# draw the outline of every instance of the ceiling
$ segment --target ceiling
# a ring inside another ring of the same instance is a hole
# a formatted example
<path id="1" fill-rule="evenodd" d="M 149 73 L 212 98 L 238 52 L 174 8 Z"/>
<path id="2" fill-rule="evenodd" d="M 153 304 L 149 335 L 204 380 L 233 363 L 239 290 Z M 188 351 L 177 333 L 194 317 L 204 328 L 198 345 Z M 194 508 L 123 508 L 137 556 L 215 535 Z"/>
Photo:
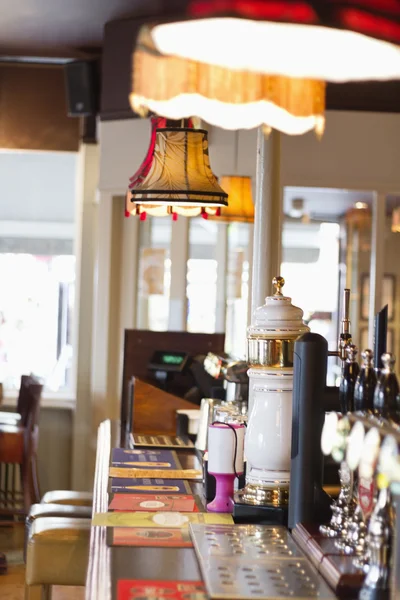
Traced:
<path id="1" fill-rule="evenodd" d="M 0 0 L 0 55 L 39 56 L 48 56 L 66 58 L 79 56 L 81 51 L 91 51 L 102 46 L 104 24 L 111 20 L 132 16 L 150 16 L 163 11 L 164 0 L 4 0 Z"/>

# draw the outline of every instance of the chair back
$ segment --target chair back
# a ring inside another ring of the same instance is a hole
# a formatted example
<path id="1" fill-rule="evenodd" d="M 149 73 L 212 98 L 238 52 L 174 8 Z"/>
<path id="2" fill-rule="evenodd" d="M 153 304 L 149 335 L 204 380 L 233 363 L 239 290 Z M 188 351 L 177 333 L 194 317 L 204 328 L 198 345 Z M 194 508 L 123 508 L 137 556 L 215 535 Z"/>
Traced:
<path id="1" fill-rule="evenodd" d="M 17 403 L 17 413 L 22 414 L 23 408 L 26 402 L 26 395 L 27 387 L 29 384 L 32 378 L 30 375 L 22 375 L 21 377 L 19 393 Z"/>
<path id="2" fill-rule="evenodd" d="M 17 409 L 21 417 L 20 425 L 26 428 L 30 431 L 38 424 L 41 397 L 43 386 L 34 376 L 21 376 L 21 382 L 20 393 L 19 395 Z"/>

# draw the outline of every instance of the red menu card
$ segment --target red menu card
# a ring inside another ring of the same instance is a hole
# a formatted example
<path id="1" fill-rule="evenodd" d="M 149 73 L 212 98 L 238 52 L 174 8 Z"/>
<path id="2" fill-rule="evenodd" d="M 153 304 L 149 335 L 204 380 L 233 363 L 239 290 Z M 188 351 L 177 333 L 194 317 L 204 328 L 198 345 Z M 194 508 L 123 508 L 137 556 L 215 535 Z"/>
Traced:
<path id="1" fill-rule="evenodd" d="M 156 512 L 160 510 L 164 512 L 168 511 L 183 512 L 197 512 L 197 509 L 194 497 L 190 495 L 170 495 L 130 494 L 114 493 L 109 506 L 109 511 L 135 511 Z"/>
<path id="2" fill-rule="evenodd" d="M 117 600 L 208 600 L 205 591 L 202 581 L 166 581 L 132 580 L 119 580 L 117 586 Z"/>

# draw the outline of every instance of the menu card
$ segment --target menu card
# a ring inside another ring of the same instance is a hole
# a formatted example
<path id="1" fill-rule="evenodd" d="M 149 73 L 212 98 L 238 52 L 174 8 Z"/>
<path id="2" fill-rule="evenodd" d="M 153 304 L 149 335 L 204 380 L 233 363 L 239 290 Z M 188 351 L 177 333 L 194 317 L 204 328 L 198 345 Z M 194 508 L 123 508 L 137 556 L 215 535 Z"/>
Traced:
<path id="1" fill-rule="evenodd" d="M 207 600 L 204 585 L 201 581 L 166 581 L 132 580 L 119 580 L 117 586 L 117 600 L 203 600 Z"/>

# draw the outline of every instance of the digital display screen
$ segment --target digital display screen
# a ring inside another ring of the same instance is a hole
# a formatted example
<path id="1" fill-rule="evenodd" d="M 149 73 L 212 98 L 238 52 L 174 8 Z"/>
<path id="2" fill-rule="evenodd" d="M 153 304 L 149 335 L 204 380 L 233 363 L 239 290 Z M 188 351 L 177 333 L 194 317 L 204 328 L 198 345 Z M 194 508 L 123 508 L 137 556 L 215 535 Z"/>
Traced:
<path id="1" fill-rule="evenodd" d="M 165 364 L 174 365 L 181 365 L 185 357 L 181 355 L 171 354 L 163 354 L 161 357 L 161 362 Z"/>
<path id="2" fill-rule="evenodd" d="M 147 367 L 151 370 L 157 370 L 171 372 L 182 372 L 185 368 L 188 362 L 189 356 L 187 353 L 179 351 L 155 351 Z"/>

